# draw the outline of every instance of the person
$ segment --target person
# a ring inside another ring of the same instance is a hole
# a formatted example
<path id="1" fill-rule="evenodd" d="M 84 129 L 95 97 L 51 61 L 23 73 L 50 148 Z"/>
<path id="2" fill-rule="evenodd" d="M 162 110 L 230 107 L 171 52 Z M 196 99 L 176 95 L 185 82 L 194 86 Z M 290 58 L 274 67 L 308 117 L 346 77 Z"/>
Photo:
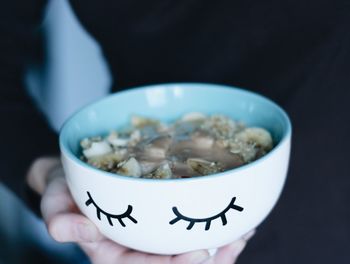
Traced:
<path id="1" fill-rule="evenodd" d="M 348 29 L 350 25 L 349 4 L 343 0 L 329 1 L 236 1 L 224 0 L 215 2 L 206 0 L 178 1 L 165 0 L 139 1 L 84 1 L 70 0 L 79 20 L 100 44 L 114 77 L 113 92 L 144 84 L 171 82 L 207 82 L 233 85 L 261 93 L 280 104 L 291 116 L 294 132 L 290 170 L 284 192 L 276 208 L 265 222 L 240 259 L 240 263 L 350 263 L 348 248 L 350 240 L 349 220 L 350 186 L 348 155 L 350 147 L 350 119 L 348 108 L 350 77 L 350 36 Z M 207 261 L 203 263 L 230 263 L 234 261 L 251 234 L 234 244 L 223 248 L 213 257 L 209 258 L 205 251 L 170 257 L 147 255 L 124 248 L 104 239 L 85 217 L 76 213 L 76 208 L 68 192 L 56 157 L 48 159 L 47 155 L 57 154 L 57 137 L 47 126 L 26 95 L 21 82 L 26 59 L 34 44 L 32 33 L 38 25 L 45 2 L 37 0 L 21 3 L 14 1 L 3 3 L 0 13 L 1 21 L 0 63 L 2 72 L 0 81 L 1 109 L 3 115 L 1 135 L 4 140 L 1 155 L 2 180 L 19 196 L 31 203 L 33 208 L 39 208 L 28 187 L 26 192 L 21 191 L 25 182 L 24 177 L 28 174 L 28 186 L 41 195 L 41 212 L 48 225 L 49 232 L 59 241 L 76 241 L 83 248 L 93 262 L 100 263 L 129 263 L 185 263 Z"/>

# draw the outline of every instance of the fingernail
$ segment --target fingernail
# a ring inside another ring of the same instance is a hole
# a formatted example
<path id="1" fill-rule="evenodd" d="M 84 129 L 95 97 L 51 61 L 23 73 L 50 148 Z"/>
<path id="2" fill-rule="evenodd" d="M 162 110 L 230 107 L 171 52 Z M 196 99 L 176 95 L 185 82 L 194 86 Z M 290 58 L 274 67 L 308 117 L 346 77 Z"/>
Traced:
<path id="1" fill-rule="evenodd" d="M 192 253 L 190 258 L 189 261 L 190 264 L 197 264 L 201 263 L 209 258 L 208 252 L 206 252 L 202 250 L 203 251 L 197 251 Z"/>
<path id="2" fill-rule="evenodd" d="M 92 242 L 96 240 L 97 238 L 97 231 L 95 227 L 90 224 L 82 223 L 81 223 L 77 225 L 77 233 L 79 237 L 82 241 L 88 242 Z"/>
<path id="3" fill-rule="evenodd" d="M 255 234 L 256 232 L 255 228 L 254 230 L 252 230 L 243 236 L 242 239 L 244 239 L 246 241 L 250 240 Z"/>

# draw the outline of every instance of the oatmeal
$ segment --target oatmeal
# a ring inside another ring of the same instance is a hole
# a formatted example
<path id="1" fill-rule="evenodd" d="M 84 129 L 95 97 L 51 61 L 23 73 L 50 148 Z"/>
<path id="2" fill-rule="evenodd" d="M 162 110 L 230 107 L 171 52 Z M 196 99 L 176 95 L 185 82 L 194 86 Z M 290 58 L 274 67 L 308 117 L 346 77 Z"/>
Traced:
<path id="1" fill-rule="evenodd" d="M 122 175 L 133 177 L 159 179 L 186 178 L 214 174 L 235 168 L 256 160 L 270 151 L 273 147 L 272 137 L 268 131 L 259 127 L 247 127 L 243 124 L 223 115 L 215 115 L 207 116 L 202 113 L 193 112 L 185 115 L 171 124 L 166 124 L 154 119 L 138 116 L 133 116 L 130 121 L 130 128 L 118 131 L 112 131 L 105 137 L 100 136 L 85 138 L 80 142 L 81 150 L 81 159 L 91 165 L 102 170 Z"/>

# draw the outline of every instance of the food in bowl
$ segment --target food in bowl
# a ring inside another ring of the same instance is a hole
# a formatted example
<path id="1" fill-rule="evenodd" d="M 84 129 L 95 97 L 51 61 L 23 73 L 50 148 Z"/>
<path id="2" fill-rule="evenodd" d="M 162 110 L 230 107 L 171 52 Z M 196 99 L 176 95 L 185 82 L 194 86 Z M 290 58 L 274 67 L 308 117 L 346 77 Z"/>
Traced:
<path id="1" fill-rule="evenodd" d="M 270 133 L 262 127 L 247 127 L 242 123 L 223 115 L 212 115 L 208 116 L 199 112 L 191 112 L 172 123 L 166 124 L 158 120 L 139 116 L 131 116 L 131 126 L 123 130 L 110 132 L 107 136 L 88 137 L 81 140 L 82 155 L 81 159 L 91 165 L 102 170 L 126 176 L 156 179 L 186 178 L 213 174 L 235 168 L 251 162 L 263 156 L 273 148 L 273 141 Z"/>
<path id="2" fill-rule="evenodd" d="M 219 247 L 234 241 L 259 225 L 269 214 L 280 196 L 287 176 L 292 132 L 289 118 L 283 109 L 267 98 L 245 90 L 219 85 L 191 83 L 153 85 L 132 89 L 108 96 L 81 109 L 68 119 L 60 131 L 60 145 L 62 161 L 69 189 L 79 210 L 94 223 L 105 237 L 127 247 L 149 253 L 173 255 L 199 249 L 209 249 Z M 134 114 L 157 119 L 169 123 L 182 115 L 195 111 L 211 115 L 220 114 L 244 121 L 247 127 L 262 127 L 269 131 L 273 140 L 273 148 L 265 155 L 257 160 L 234 169 L 201 177 L 195 177 L 176 179 L 147 179 L 139 177 L 128 177 L 95 168 L 80 159 L 81 152 L 80 141 L 84 138 L 90 138 L 96 135 L 104 135 L 110 131 L 125 126 Z"/>

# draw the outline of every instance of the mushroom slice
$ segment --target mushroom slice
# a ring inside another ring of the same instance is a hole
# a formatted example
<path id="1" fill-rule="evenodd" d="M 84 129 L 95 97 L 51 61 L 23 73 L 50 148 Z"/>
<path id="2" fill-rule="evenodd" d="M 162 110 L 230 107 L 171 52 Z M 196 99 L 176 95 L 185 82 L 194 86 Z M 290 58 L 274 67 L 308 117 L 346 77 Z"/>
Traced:
<path id="1" fill-rule="evenodd" d="M 80 141 L 80 145 L 82 148 L 83 149 L 87 149 L 91 147 L 91 143 L 93 143 L 88 139 L 90 138 L 84 138 L 84 139 Z"/>
<path id="2" fill-rule="evenodd" d="M 192 136 L 192 141 L 195 147 L 202 149 L 209 149 L 213 146 L 214 142 L 214 138 L 210 136 L 203 133 L 198 132 L 194 132 Z"/>
<path id="3" fill-rule="evenodd" d="M 192 112 L 185 114 L 181 119 L 181 121 L 188 122 L 204 121 L 205 118 L 206 120 L 206 115 L 202 114 L 204 113 L 198 112 Z"/>
<path id="4" fill-rule="evenodd" d="M 106 139 L 110 144 L 114 139 L 118 138 L 119 135 L 118 132 L 113 130 L 113 132 L 112 130 L 106 138 Z"/>
<path id="5" fill-rule="evenodd" d="M 236 140 L 230 142 L 230 152 L 234 154 L 239 155 L 243 160 L 246 163 L 250 162 L 256 159 L 258 150 L 255 146 L 255 143 L 249 143 Z"/>
<path id="6" fill-rule="evenodd" d="M 228 139 L 219 139 L 215 141 L 215 145 L 220 148 L 228 148 L 230 145 L 230 140 Z"/>
<path id="7" fill-rule="evenodd" d="M 130 157 L 129 159 L 124 161 L 119 164 L 118 163 L 118 168 L 117 173 L 127 176 L 136 177 L 140 177 L 142 173 L 141 171 L 141 167 L 139 163 L 134 157 Z"/>
<path id="8" fill-rule="evenodd" d="M 150 173 L 157 169 L 158 165 L 159 167 L 160 162 L 156 161 L 140 160 L 139 162 L 141 167 L 142 175 L 145 175 Z"/>
<path id="9" fill-rule="evenodd" d="M 102 137 L 98 136 L 96 137 L 84 138 L 84 139 L 80 141 L 80 147 L 81 145 L 82 149 L 86 149 L 90 148 L 92 143 L 95 142 L 100 142 L 102 141 Z"/>
<path id="10" fill-rule="evenodd" d="M 108 154 L 108 153 L 112 152 L 112 149 L 110 145 L 105 141 L 101 141 L 99 142 L 91 142 L 91 144 L 89 148 L 83 150 L 83 155 L 87 158 Z"/>
<path id="11" fill-rule="evenodd" d="M 144 148 L 143 155 L 149 159 L 164 159 L 173 139 L 168 135 L 164 135 L 166 136 L 161 136 L 154 139 L 149 142 L 149 144 L 145 145 Z"/>
<path id="12" fill-rule="evenodd" d="M 153 172 L 149 173 L 144 176 L 145 178 L 160 179 L 168 179 L 172 178 L 172 172 L 170 167 L 167 161 L 161 165 L 155 170 Z"/>
<path id="13" fill-rule="evenodd" d="M 109 143 L 114 147 L 124 147 L 128 145 L 129 139 L 127 138 L 123 138 L 119 137 L 118 133 L 114 131 L 110 133 L 107 138 L 106 138 Z"/>
<path id="14" fill-rule="evenodd" d="M 139 116 L 135 115 L 134 114 L 131 118 L 131 122 L 132 126 L 136 127 L 137 128 L 142 128 L 146 126 L 158 126 L 160 122 L 156 120 Z"/>
<path id="15" fill-rule="evenodd" d="M 87 161 L 89 164 L 99 169 L 102 169 L 108 171 L 113 171 L 117 166 L 120 161 L 122 161 L 122 157 L 114 153 L 109 153 L 107 154 L 98 156 L 90 157 Z"/>
<path id="16" fill-rule="evenodd" d="M 255 146 L 256 147 L 261 149 L 266 152 L 272 149 L 273 145 L 273 143 L 271 135 L 268 131 L 262 128 L 254 127 L 244 129 L 236 134 L 236 139 L 245 143 L 250 144 L 254 144 Z"/>
<path id="17" fill-rule="evenodd" d="M 220 163 L 218 162 L 213 162 L 198 158 L 188 158 L 186 162 L 189 167 L 194 171 L 200 174 L 201 175 L 206 175 L 216 173 L 223 171 L 223 169 Z"/>
<path id="18" fill-rule="evenodd" d="M 119 162 L 120 161 L 124 160 L 127 154 L 128 154 L 128 150 L 125 148 L 119 148 L 114 151 L 114 155 L 119 158 Z"/>
<path id="19" fill-rule="evenodd" d="M 134 146 L 141 141 L 141 131 L 138 129 L 135 130 L 131 133 L 130 138 L 129 145 Z"/>
<path id="20" fill-rule="evenodd" d="M 117 138 L 110 141 L 110 143 L 115 147 L 126 147 L 128 145 L 129 141 L 127 138 Z"/>
<path id="21" fill-rule="evenodd" d="M 220 139 L 225 139 L 232 138 L 234 134 L 237 130 L 238 128 L 236 122 L 229 118 L 225 116 L 221 115 L 214 115 L 209 118 L 205 120 L 201 127 L 203 130 L 213 135 L 215 138 Z"/>

